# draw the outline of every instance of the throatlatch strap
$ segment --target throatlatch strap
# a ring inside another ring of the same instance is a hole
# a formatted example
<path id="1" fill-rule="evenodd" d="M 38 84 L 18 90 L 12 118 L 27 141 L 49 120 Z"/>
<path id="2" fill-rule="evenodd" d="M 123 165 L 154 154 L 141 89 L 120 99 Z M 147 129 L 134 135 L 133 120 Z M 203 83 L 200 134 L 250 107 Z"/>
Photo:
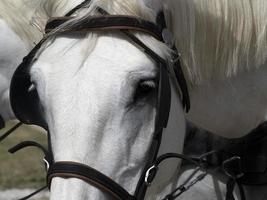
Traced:
<path id="1" fill-rule="evenodd" d="M 86 165 L 74 162 L 68 161 L 59 161 L 61 162 L 56 162 L 50 166 L 47 176 L 47 184 L 50 189 L 51 182 L 54 177 L 69 178 L 77 178 L 82 180 L 96 187 L 102 191 L 107 193 L 120 200 L 136 200 L 134 199 L 136 198 L 131 195 L 123 188 L 118 184 L 110 178 L 96 170 Z"/>

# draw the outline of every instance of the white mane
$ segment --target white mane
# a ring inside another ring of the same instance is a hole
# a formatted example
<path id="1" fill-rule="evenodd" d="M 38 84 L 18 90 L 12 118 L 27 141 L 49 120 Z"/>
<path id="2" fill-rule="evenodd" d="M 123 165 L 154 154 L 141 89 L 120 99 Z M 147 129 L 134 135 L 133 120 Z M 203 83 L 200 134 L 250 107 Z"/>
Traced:
<path id="1" fill-rule="evenodd" d="M 19 0 L 21 1 L 13 0 L 0 0 L 0 15 L 19 36 L 26 42 L 31 46 L 32 46 L 41 39 L 44 33 L 44 27 L 48 19 L 52 17 L 56 17 L 63 16 L 69 11 L 77 5 L 72 5 L 73 2 L 66 0 Z M 89 6 L 81 12 L 77 13 L 78 15 L 76 19 L 71 22 L 75 23 L 88 16 L 89 15 L 95 15 L 97 6 L 101 7 L 108 11 L 111 14 L 120 14 L 137 16 L 142 18 L 146 20 L 155 21 L 155 16 L 154 12 L 143 4 L 142 1 L 134 0 L 129 1 L 117 0 L 109 1 L 111 0 L 92 0 Z"/>
<path id="2" fill-rule="evenodd" d="M 164 2 L 166 11 L 171 12 L 172 20 L 169 19 L 168 24 L 176 38 L 175 42 L 182 56 L 185 71 L 189 81 L 194 85 L 206 80 L 211 80 L 215 78 L 223 78 L 231 76 L 241 71 L 258 68 L 266 62 L 267 54 L 267 0 L 174 0 L 168 0 Z"/>
<path id="3" fill-rule="evenodd" d="M 34 25 L 35 17 L 35 12 L 37 8 L 41 6 L 43 0 L 34 0 L 36 1 L 28 0 L 1 0 L 0 3 L 0 17 L 4 19 L 7 23 L 20 38 L 27 44 L 29 48 L 32 48 L 42 37 L 43 36 L 42 27 L 38 27 Z M 39 22 L 42 19 L 38 19 Z"/>
<path id="4" fill-rule="evenodd" d="M 106 10 L 111 14 L 121 14 L 137 16 L 141 17 L 148 20 L 152 20 L 153 21 L 155 17 L 152 10 L 145 6 L 144 5 L 141 1 L 137 0 L 126 1 L 120 0 L 92 0 L 90 3 L 89 10 L 87 7 L 84 12 L 87 13 L 87 14 L 91 12 L 96 6 L 98 6 Z M 69 11 L 76 6 L 71 2 L 67 0 L 47 0 L 45 4 L 45 8 L 49 16 L 63 16 Z M 84 13 L 79 14 L 84 15 Z"/>
<path id="5" fill-rule="evenodd" d="M 176 38 L 176 45 L 182 55 L 184 67 L 188 80 L 193 84 L 197 84 L 217 77 L 222 78 L 231 76 L 241 71 L 257 68 L 266 62 L 267 54 L 267 26 L 266 22 L 267 16 L 267 2 L 264 0 L 240 0 L 236 1 L 228 0 L 223 1 L 219 0 L 210 1 L 208 0 L 168 0 L 164 2 L 165 4 L 165 9 L 171 12 L 172 19 L 167 22 Z M 45 22 L 52 16 L 62 16 L 74 7 L 66 0 L 23 0 L 19 1 L 15 0 L 0 0 L 0 16 L 5 19 L 14 31 L 31 47 L 42 38 Z M 72 22 L 76 23 L 81 18 L 94 14 L 96 6 L 102 7 L 112 14 L 128 14 L 141 17 L 147 20 L 155 21 L 155 14 L 148 8 L 143 5 L 142 1 L 138 0 L 125 1 L 123 0 L 93 0 L 90 7 L 84 10 L 77 19 Z"/>

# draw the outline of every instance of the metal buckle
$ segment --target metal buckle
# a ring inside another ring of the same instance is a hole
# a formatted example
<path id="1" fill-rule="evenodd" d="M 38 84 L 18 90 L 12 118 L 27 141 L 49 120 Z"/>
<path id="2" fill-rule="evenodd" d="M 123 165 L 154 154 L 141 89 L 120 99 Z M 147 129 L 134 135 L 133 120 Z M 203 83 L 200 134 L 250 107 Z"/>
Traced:
<path id="1" fill-rule="evenodd" d="M 234 156 L 230 158 L 225 160 L 224 162 L 223 160 L 222 166 L 223 170 L 227 176 L 231 177 L 229 178 L 237 179 L 241 178 L 244 174 L 245 173 L 241 172 L 237 174 L 231 173 L 227 168 L 227 166 L 229 163 L 237 161 L 240 169 L 241 169 L 241 157 L 237 156 Z"/>
<path id="2" fill-rule="evenodd" d="M 154 178 L 153 176 L 151 180 L 149 180 L 149 179 L 153 171 L 155 170 L 155 173 L 157 171 L 158 167 L 155 165 L 152 166 L 146 171 L 145 176 L 145 184 L 148 186 L 150 186 Z"/>
<path id="3" fill-rule="evenodd" d="M 46 158 L 43 158 L 43 160 L 45 164 L 46 170 L 48 171 L 50 167 L 50 165 L 48 161 L 47 162 Z"/>

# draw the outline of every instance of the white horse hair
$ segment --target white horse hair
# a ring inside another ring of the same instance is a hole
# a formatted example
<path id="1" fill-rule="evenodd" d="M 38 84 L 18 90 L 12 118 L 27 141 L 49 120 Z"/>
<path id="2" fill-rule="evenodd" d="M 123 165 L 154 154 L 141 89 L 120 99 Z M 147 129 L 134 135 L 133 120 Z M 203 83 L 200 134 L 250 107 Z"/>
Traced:
<path id="1" fill-rule="evenodd" d="M 187 116 L 188 119 L 197 125 L 214 133 L 229 137 L 238 137 L 246 134 L 267 118 L 267 85 L 264 79 L 267 73 L 266 63 L 267 53 L 267 33 L 266 29 L 267 7 L 267 2 L 264 0 L 241 0 L 235 1 L 227 0 L 223 1 L 219 0 L 210 1 L 206 0 L 169 0 L 165 1 L 149 0 L 155 4 L 162 4 L 166 14 L 168 27 L 173 34 L 176 46 L 181 54 L 183 64 L 183 68 L 190 86 L 191 110 Z"/>
<path id="2" fill-rule="evenodd" d="M 3 18 L 5 21 L 9 26 L 23 41 L 27 47 L 27 48 L 31 49 L 42 37 L 44 32 L 43 31 L 44 23 L 46 23 L 46 19 L 44 18 L 39 18 L 37 15 L 36 17 L 36 10 L 42 11 L 42 16 L 44 16 L 45 9 L 40 10 L 41 4 L 44 0 L 29 1 L 31 0 L 22 0 L 18 1 L 14 0 L 2 0 L 0 3 L 0 18 Z M 35 23 L 35 21 L 37 17 L 39 25 L 37 26 Z M 41 24 L 42 21 L 42 26 Z"/>
<path id="3" fill-rule="evenodd" d="M 163 1 L 167 14 L 171 15 L 172 21 L 168 21 L 169 26 L 172 30 L 172 32 L 175 37 L 175 43 L 181 54 L 184 66 L 184 70 L 190 83 L 194 85 L 209 80 L 222 79 L 235 75 L 239 72 L 247 71 L 253 69 L 257 69 L 265 63 L 267 58 L 267 26 L 266 22 L 267 16 L 267 1 L 263 0 L 181 0 L 169 0 Z"/>

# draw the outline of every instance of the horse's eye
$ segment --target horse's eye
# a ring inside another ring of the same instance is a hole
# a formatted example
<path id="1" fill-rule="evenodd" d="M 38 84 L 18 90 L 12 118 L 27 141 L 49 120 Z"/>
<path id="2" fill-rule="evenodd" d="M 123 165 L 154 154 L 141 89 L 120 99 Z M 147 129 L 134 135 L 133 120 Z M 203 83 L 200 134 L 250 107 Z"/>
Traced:
<path id="1" fill-rule="evenodd" d="M 139 99 L 140 99 L 150 96 L 156 89 L 156 82 L 153 80 L 143 80 L 139 82 L 136 88 L 136 90 L 134 98 L 135 101 Z"/>

